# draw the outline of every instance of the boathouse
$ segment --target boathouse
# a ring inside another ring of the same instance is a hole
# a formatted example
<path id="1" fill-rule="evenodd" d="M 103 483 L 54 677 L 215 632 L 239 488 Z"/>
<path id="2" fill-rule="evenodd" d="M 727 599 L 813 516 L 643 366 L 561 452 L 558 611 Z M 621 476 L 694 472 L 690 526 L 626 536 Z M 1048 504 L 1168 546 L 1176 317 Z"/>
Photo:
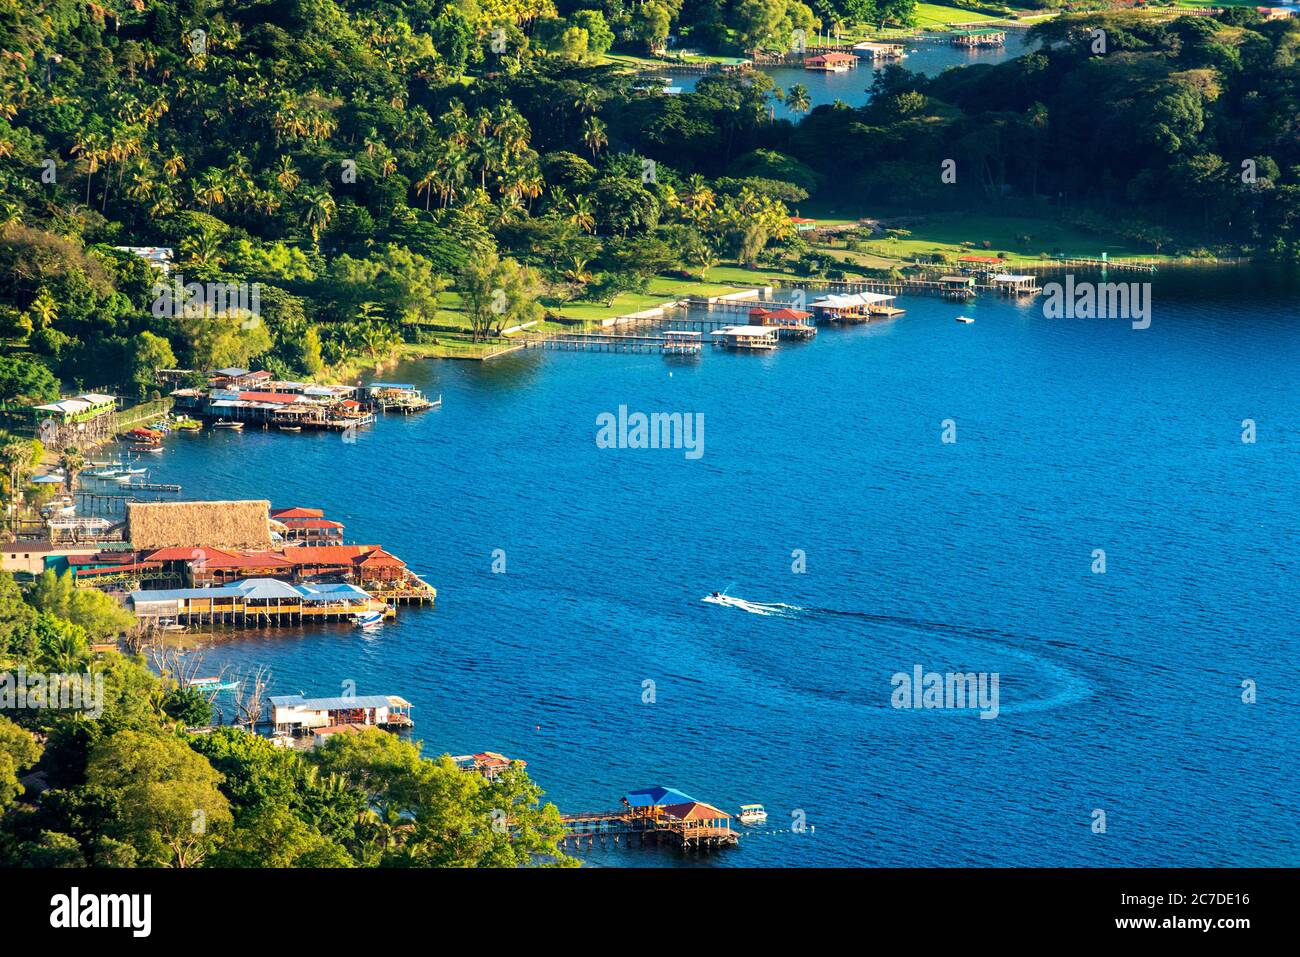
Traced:
<path id="1" fill-rule="evenodd" d="M 892 306 L 897 296 L 880 293 L 861 292 L 845 294 L 832 294 L 813 301 L 810 306 L 819 321 L 836 322 L 863 322 L 879 318 L 890 318 L 902 314 L 904 310 Z"/>
<path id="2" fill-rule="evenodd" d="M 953 45 L 964 48 L 978 48 L 1001 47 L 1005 45 L 1006 35 L 1005 31 L 994 29 L 976 29 L 958 32 L 953 37 L 952 41 Z"/>
<path id="3" fill-rule="evenodd" d="M 777 347 L 777 331 L 761 325 L 739 325 L 724 327 L 711 333 L 711 337 L 715 345 L 734 350 L 771 350 Z"/>
<path id="4" fill-rule="evenodd" d="M 854 44 L 853 49 L 858 56 L 872 60 L 897 59 L 904 57 L 904 45 L 869 41 L 865 41 Z"/>
<path id="5" fill-rule="evenodd" d="M 394 411 L 407 413 L 430 408 L 433 403 L 424 396 L 423 392 L 412 384 L 370 383 L 364 390 L 366 400 L 372 409 L 382 412 Z"/>
<path id="6" fill-rule="evenodd" d="M 827 72 L 842 72 L 858 67 L 858 57 L 849 53 L 832 52 L 805 58 L 803 67 L 808 70 Z"/>
<path id="7" fill-rule="evenodd" d="M 963 274 L 961 275 L 944 275 L 939 280 L 941 287 L 941 296 L 946 299 L 961 301 L 975 298 L 975 278 L 970 275 Z"/>
<path id="8" fill-rule="evenodd" d="M 763 326 L 776 330 L 778 338 L 787 338 L 808 339 L 814 337 L 817 331 L 812 312 L 786 307 L 774 310 L 758 308 L 750 310 L 749 319 L 751 324 Z"/>
<path id="9" fill-rule="evenodd" d="M 1013 275 L 1003 274 L 991 277 L 990 282 L 1001 294 L 1008 296 L 1030 296 L 1038 294 L 1041 290 L 1038 284 L 1036 275 Z"/>
<path id="10" fill-rule="evenodd" d="M 277 734 L 292 734 L 317 729 L 336 728 L 343 725 L 359 725 L 363 727 L 409 727 L 414 724 L 410 716 L 411 703 L 396 695 L 379 695 L 306 698 L 301 695 L 269 696 L 272 724 Z"/>
<path id="11" fill-rule="evenodd" d="M 662 350 L 665 355 L 688 355 L 702 352 L 702 335 L 699 331 L 685 330 L 664 330 L 663 335 Z"/>

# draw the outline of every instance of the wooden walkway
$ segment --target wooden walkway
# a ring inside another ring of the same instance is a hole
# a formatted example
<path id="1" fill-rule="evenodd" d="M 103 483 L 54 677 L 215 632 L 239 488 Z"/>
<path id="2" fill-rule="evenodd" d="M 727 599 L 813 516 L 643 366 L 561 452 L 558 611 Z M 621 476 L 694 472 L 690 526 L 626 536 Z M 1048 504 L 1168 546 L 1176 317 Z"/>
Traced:
<path id="1" fill-rule="evenodd" d="M 662 335 L 645 335 L 621 333 L 594 332 L 590 333 L 565 333 L 549 336 L 530 337 L 524 341 L 525 347 L 564 351 L 627 353 L 652 353 L 675 354 L 698 353 L 701 347 L 689 348 L 679 338 Z M 633 320 L 656 322 L 660 320 Z"/>
<path id="2" fill-rule="evenodd" d="M 1016 270 L 1022 269 L 1026 271 L 1075 268 L 1079 267 L 1121 271 L 1126 271 L 1155 274 L 1158 265 L 1153 261 L 1106 260 L 1087 257 L 1066 258 L 1028 262 L 1014 265 Z"/>

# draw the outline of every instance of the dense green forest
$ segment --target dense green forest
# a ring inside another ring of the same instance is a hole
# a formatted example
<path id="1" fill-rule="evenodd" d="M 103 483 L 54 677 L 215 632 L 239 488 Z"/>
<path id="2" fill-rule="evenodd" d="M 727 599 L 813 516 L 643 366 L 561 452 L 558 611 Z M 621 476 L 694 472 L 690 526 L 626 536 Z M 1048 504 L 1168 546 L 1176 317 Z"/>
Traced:
<path id="1" fill-rule="evenodd" d="M 826 203 L 864 215 L 977 210 L 1108 223 L 1155 250 L 1241 247 L 1261 256 L 1297 257 L 1300 204 L 1300 21 L 1265 23 L 1249 8 L 1211 18 L 1098 13 L 1057 18 L 1034 27 L 1035 52 L 995 66 L 970 66 L 928 79 L 895 67 L 874 75 L 874 98 L 863 108 L 821 105 L 795 123 L 775 118 L 775 98 L 807 111 L 806 89 L 775 90 L 767 73 L 709 74 L 684 96 L 638 90 L 637 74 L 603 59 L 608 51 L 642 55 L 671 43 L 722 54 L 784 47 L 794 32 L 863 21 L 907 23 L 911 2 L 760 0 L 267 0 L 235 3 L 216 0 L 0 0 L 0 340 L 0 402 L 50 398 L 62 386 L 109 387 L 145 396 L 158 368 L 258 364 L 286 377 L 310 377 L 435 337 L 454 319 L 476 338 L 543 317 L 567 301 L 609 302 L 665 273 L 703 277 L 720 263 L 816 270 L 788 215 Z M 156 273 L 114 245 L 173 246 L 185 281 L 259 283 L 260 322 L 226 311 L 176 315 L 157 308 Z M 1105 53 L 1097 52 L 1092 29 L 1106 30 Z M 946 159 L 955 163 L 955 183 L 940 178 Z"/>
<path id="2" fill-rule="evenodd" d="M 343 735 L 308 753 L 281 748 L 237 725 L 187 733 L 212 721 L 209 697 L 179 685 L 164 658 L 159 678 L 140 658 L 112 652 L 93 655 L 91 643 L 113 637 L 132 624 L 132 616 L 106 593 L 76 587 L 50 572 L 23 592 L 8 573 L 0 573 L 0 855 L 0 867 L 281 867 L 574 865 L 555 849 L 562 828 L 555 806 L 540 804 L 541 792 L 516 765 L 491 782 L 457 767 L 448 757 L 424 759 L 417 746 L 378 729 Z M 44 706 L 45 701 L 74 701 L 67 692 L 85 674 L 103 690 L 83 698 L 84 709 Z"/>

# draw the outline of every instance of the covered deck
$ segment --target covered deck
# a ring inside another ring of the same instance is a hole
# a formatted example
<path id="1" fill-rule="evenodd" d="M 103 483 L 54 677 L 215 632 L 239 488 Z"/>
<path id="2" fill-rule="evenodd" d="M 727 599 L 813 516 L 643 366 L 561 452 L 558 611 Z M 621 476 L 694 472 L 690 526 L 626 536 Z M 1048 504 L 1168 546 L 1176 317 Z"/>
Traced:
<path id="1" fill-rule="evenodd" d="M 740 325 L 724 327 L 715 331 L 711 335 L 714 345 L 735 350 L 758 351 L 775 349 L 778 341 L 776 330 L 760 325 Z"/>

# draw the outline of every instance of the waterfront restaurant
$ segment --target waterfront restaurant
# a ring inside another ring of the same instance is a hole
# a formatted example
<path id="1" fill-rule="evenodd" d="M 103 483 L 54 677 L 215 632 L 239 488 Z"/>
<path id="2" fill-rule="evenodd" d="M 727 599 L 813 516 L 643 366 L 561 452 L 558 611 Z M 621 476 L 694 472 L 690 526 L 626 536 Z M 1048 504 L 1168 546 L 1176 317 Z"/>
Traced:
<path id="1" fill-rule="evenodd" d="M 877 318 L 890 318 L 902 314 L 904 310 L 892 306 L 897 297 L 892 295 L 868 292 L 847 294 L 833 294 L 811 302 L 810 307 L 819 321 L 860 323 Z"/>
<path id="2" fill-rule="evenodd" d="M 409 727 L 414 724 L 410 716 L 412 703 L 396 695 L 379 695 L 306 698 L 301 695 L 269 696 L 274 730 L 277 734 L 290 734 L 345 725 L 360 725 L 364 727 Z"/>
<path id="3" fill-rule="evenodd" d="M 658 821 L 665 807 L 687 805 L 697 803 L 695 799 L 674 788 L 657 786 L 629 791 L 622 799 L 622 803 L 628 810 L 631 820 Z"/>
<path id="4" fill-rule="evenodd" d="M 664 806 L 658 821 L 658 827 L 675 832 L 684 846 L 699 846 L 703 844 L 735 841 L 738 835 L 730 826 L 731 816 L 711 805 L 693 800 L 688 802 Z"/>
<path id="5" fill-rule="evenodd" d="M 116 410 L 116 397 L 109 395 L 90 393 L 84 393 L 71 398 L 32 407 L 34 418 L 37 424 L 47 419 L 52 419 L 59 425 L 83 424 L 103 415 Z"/>
<path id="6" fill-rule="evenodd" d="M 155 621 L 162 619 L 178 622 L 243 624 L 251 621 L 270 624 L 323 620 L 343 620 L 358 614 L 378 611 L 390 616 L 393 610 L 384 602 L 375 600 L 365 590 L 349 584 L 292 585 L 272 578 L 257 578 L 215 587 L 135 590 L 129 593 L 127 603 L 137 618 Z"/>
<path id="7" fill-rule="evenodd" d="M 303 542 L 311 544 L 342 544 L 344 524 L 323 518 L 309 517 L 293 517 L 277 520 L 283 527 L 282 538 L 288 542 Z"/>
<path id="8" fill-rule="evenodd" d="M 768 350 L 775 349 L 777 345 L 777 331 L 761 325 L 739 325 L 724 327 L 711 333 L 714 345 L 735 350 Z"/>

